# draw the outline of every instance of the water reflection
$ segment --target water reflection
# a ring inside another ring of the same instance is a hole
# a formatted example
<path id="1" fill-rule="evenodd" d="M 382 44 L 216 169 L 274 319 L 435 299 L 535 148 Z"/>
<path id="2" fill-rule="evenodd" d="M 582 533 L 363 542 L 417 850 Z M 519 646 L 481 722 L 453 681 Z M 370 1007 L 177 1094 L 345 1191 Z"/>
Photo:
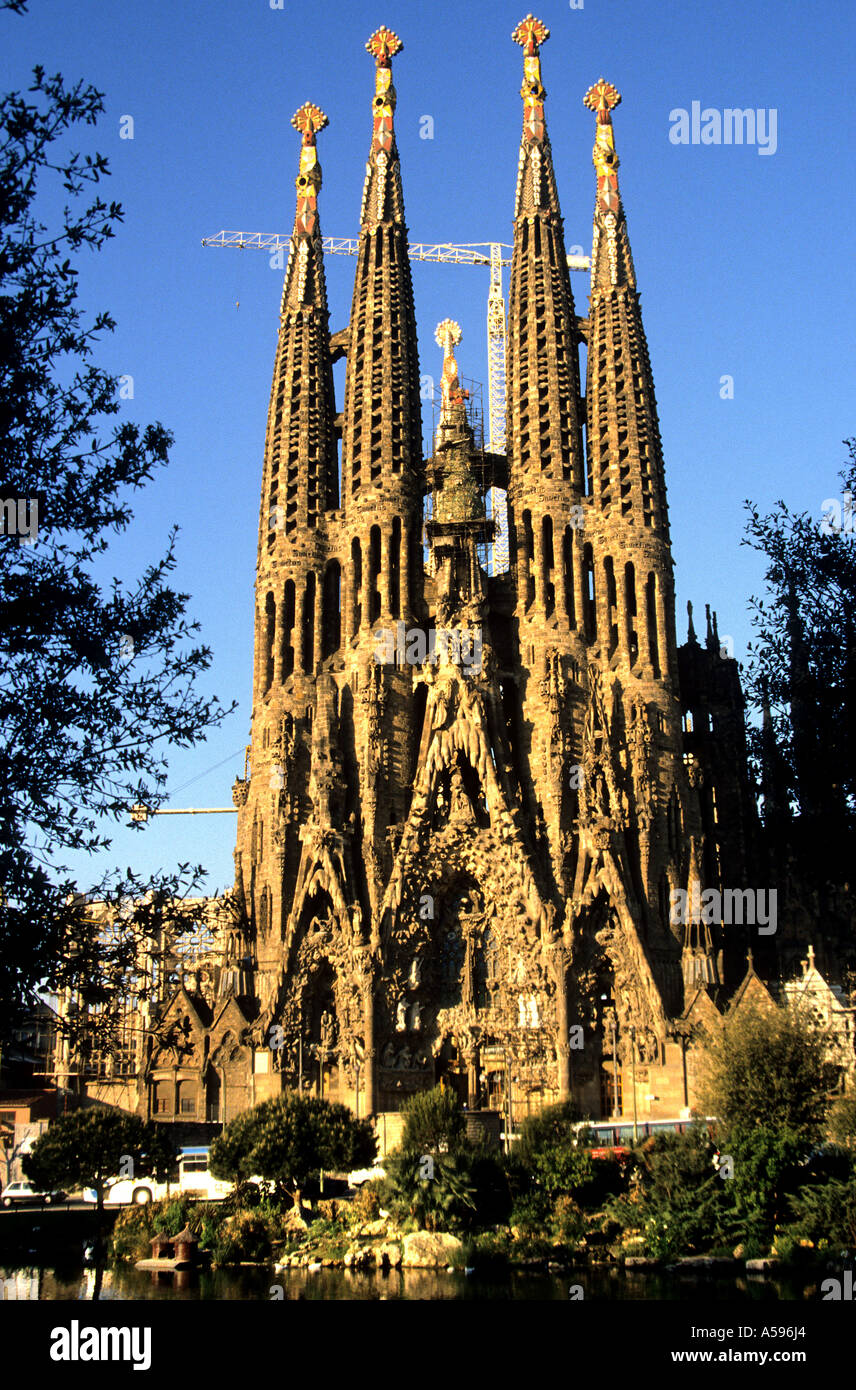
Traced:
<path id="1" fill-rule="evenodd" d="M 559 1274 L 520 1272 L 471 1276 L 426 1270 L 391 1271 L 386 1273 L 324 1269 L 311 1274 L 301 1269 L 276 1272 L 271 1268 L 160 1272 L 147 1272 L 124 1266 L 56 1266 L 0 1269 L 4 1300 L 81 1301 L 217 1300 L 222 1301 L 450 1301 L 569 1300 L 571 1284 L 581 1285 L 586 1301 L 788 1301 L 818 1298 L 819 1276 L 797 1275 L 756 1276 L 743 1273 L 705 1277 L 692 1272 L 625 1270 L 619 1267 L 588 1267 Z"/>

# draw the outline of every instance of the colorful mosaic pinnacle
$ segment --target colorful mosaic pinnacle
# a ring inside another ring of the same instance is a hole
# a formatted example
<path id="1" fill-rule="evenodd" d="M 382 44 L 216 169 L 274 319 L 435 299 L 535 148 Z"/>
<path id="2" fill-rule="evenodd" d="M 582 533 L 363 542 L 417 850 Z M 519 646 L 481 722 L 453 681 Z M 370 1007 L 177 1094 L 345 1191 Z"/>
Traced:
<path id="1" fill-rule="evenodd" d="M 316 105 L 307 101 L 298 110 L 291 119 L 291 124 L 304 136 L 304 144 L 313 144 L 315 133 L 325 128 L 329 123 L 328 119 L 323 111 Z"/>
<path id="2" fill-rule="evenodd" d="M 319 107 L 310 102 L 305 102 L 292 117 L 292 124 L 302 135 L 299 169 L 296 180 L 297 196 L 297 206 L 295 226 L 295 236 L 311 237 L 317 230 L 317 196 L 322 184 L 322 175 L 315 140 L 316 133 L 328 125 L 328 118 Z M 298 292 L 301 300 L 307 287 L 305 254 L 300 262 L 299 285 Z"/>
<path id="3" fill-rule="evenodd" d="M 385 26 L 381 26 L 366 43 L 366 50 L 375 57 L 378 67 L 389 67 L 391 58 L 403 49 L 403 43 L 396 34 Z"/>
<path id="4" fill-rule="evenodd" d="M 620 104 L 622 99 L 620 94 L 613 85 L 600 78 L 586 93 L 583 99 L 584 105 L 589 109 L 597 112 L 599 121 L 606 124 L 610 119 L 609 112 Z"/>
<path id="5" fill-rule="evenodd" d="M 540 145 L 547 139 L 544 121 L 544 101 L 546 94 L 541 78 L 539 47 L 549 36 L 549 30 L 542 22 L 530 14 L 513 30 L 512 39 L 524 48 L 524 76 L 520 94 L 524 101 L 524 134 L 531 144 Z M 536 201 L 539 201 L 540 172 L 537 168 L 534 172 L 536 188 Z"/>
<path id="6" fill-rule="evenodd" d="M 611 111 L 621 103 L 621 96 L 613 85 L 601 78 L 586 93 L 583 99 L 584 106 L 597 113 L 596 139 L 592 156 L 597 175 L 597 205 L 602 212 L 615 218 L 620 210 L 620 195 L 618 186 L 617 171 L 620 163 L 615 148 Z M 612 229 L 609 223 L 606 230 L 611 233 Z M 627 252 L 629 259 L 629 246 Z"/>
<path id="7" fill-rule="evenodd" d="M 524 50 L 527 55 L 535 55 L 539 46 L 545 42 L 550 36 L 550 31 L 544 23 L 530 13 L 517 25 L 511 36 L 513 41 L 519 44 Z"/>

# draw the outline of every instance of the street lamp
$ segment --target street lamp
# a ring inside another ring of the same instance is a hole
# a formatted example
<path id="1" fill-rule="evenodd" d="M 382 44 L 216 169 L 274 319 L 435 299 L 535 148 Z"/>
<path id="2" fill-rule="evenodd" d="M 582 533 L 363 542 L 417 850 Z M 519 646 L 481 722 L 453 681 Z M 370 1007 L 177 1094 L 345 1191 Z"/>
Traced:
<path id="1" fill-rule="evenodd" d="M 636 1060 L 635 1056 L 636 1048 L 636 1029 L 635 1025 L 630 1025 L 631 1053 L 632 1088 L 633 1098 L 633 1137 L 634 1143 L 638 1140 L 637 1119 L 636 1075 Z"/>
<path id="2" fill-rule="evenodd" d="M 613 1074 L 613 1119 L 620 1118 L 618 1095 L 618 1068 L 619 1064 L 617 1044 L 617 1017 L 614 1009 L 608 1008 L 604 1013 L 604 1023 L 610 1030 L 612 1042 Z M 601 995 L 602 999 L 607 997 Z"/>

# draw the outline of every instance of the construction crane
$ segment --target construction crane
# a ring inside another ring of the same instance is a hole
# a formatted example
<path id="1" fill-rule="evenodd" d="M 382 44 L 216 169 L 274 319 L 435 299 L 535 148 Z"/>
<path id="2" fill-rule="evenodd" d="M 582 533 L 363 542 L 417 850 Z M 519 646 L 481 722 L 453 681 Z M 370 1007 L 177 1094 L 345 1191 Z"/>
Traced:
<path id="1" fill-rule="evenodd" d="M 232 807 L 156 809 L 138 803 L 130 808 L 131 823 L 146 823 L 149 817 L 156 815 L 236 814 L 236 808 Z"/>
<path id="2" fill-rule="evenodd" d="M 487 301 L 487 356 L 488 360 L 489 452 L 504 455 L 506 447 L 506 314 L 501 270 L 510 264 L 512 247 L 501 242 L 461 244 L 439 243 L 408 243 L 409 258 L 418 261 L 490 267 L 490 283 Z M 284 254 L 290 247 L 292 237 L 278 233 L 250 233 L 222 230 L 215 235 L 201 239 L 204 247 L 250 249 Z M 490 573 L 499 574 L 508 568 L 507 512 L 501 490 L 490 487 L 486 497 L 488 514 L 497 522 L 496 533 L 491 544 Z M 325 254 L 356 255 L 359 247 L 359 238 L 322 237 L 322 249 Z M 567 256 L 568 268 L 575 271 L 589 270 L 589 257 Z"/>

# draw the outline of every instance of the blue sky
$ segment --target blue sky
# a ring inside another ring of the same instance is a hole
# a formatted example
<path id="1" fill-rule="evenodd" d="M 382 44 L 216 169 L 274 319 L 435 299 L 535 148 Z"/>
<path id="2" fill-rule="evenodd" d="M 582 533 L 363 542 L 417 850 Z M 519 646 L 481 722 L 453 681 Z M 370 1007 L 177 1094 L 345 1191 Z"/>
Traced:
<path id="1" fill-rule="evenodd" d="M 26 86 L 33 64 L 93 83 L 105 93 L 106 112 L 90 141 L 110 159 L 109 196 L 123 203 L 126 221 L 109 247 L 81 260 L 81 299 L 88 311 L 109 308 L 119 325 L 97 354 L 101 366 L 134 377 L 128 419 L 163 422 L 177 437 L 170 467 L 135 501 L 136 523 L 112 548 L 112 571 L 129 580 L 160 554 L 171 523 L 181 525 L 175 585 L 186 592 L 215 657 L 205 687 L 241 707 L 201 748 L 171 757 L 169 784 L 176 806 L 227 806 L 249 734 L 254 570 L 263 443 L 282 276 L 261 252 L 204 249 L 200 239 L 221 229 L 291 231 L 298 141 L 289 118 L 307 98 L 322 106 L 331 123 L 318 139 L 324 179 L 319 213 L 325 234 L 355 236 L 371 125 L 373 66 L 364 42 L 381 22 L 396 30 L 406 45 L 394 65 L 398 102 L 396 123 L 410 236 L 417 241 L 510 241 L 521 112 L 521 50 L 509 40 L 524 4 L 390 1 L 373 9 L 344 0 L 311 5 L 265 0 L 152 0 L 132 6 L 100 0 L 32 0 L 27 17 L 0 15 L 4 89 Z M 856 24 L 848 5 L 767 0 L 644 4 L 637 0 L 585 0 L 581 8 L 553 0 L 536 8 L 552 32 L 542 54 L 548 118 L 568 246 L 591 246 L 594 117 L 581 104 L 586 87 L 602 75 L 624 95 L 614 119 L 621 181 L 655 379 L 665 452 L 681 640 L 687 599 L 712 604 L 740 659 L 750 636 L 746 599 L 761 588 L 762 563 L 742 545 L 745 496 L 767 508 L 778 496 L 819 516 L 824 499 L 837 494 L 844 438 L 856 432 L 852 406 L 854 266 L 852 253 L 854 136 L 848 104 Z M 71 858 L 83 887 L 113 862 L 149 872 L 187 859 L 207 865 L 211 890 L 231 884 L 234 816 L 156 818 L 141 832 L 115 827 L 113 849 L 100 863 Z M 422 373 L 440 374 L 433 328 L 447 314 L 462 323 L 461 371 L 486 382 L 484 269 L 416 264 L 414 278 Z M 675 145 L 669 141 L 670 112 L 696 102 L 708 108 L 747 107 L 777 112 L 777 149 L 767 157 L 750 145 Z M 327 257 L 332 330 L 347 323 L 355 261 Z M 587 312 L 587 276 L 575 274 L 577 312 Z M 733 377 L 733 399 L 720 398 L 722 377 Z M 119 138 L 125 116 L 133 117 L 133 139 Z"/>

